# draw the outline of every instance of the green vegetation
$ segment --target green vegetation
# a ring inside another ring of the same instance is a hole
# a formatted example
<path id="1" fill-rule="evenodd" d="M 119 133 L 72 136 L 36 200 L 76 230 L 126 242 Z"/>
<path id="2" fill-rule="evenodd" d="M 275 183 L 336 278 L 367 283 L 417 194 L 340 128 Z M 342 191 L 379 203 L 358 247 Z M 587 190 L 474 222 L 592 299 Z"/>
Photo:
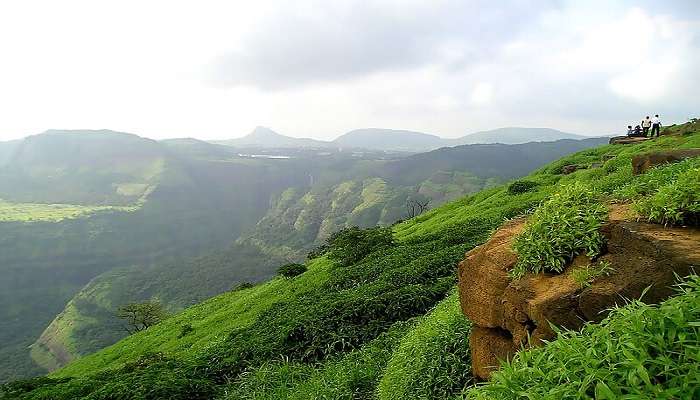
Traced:
<path id="1" fill-rule="evenodd" d="M 700 167 L 695 167 L 682 172 L 673 180 L 660 187 L 654 194 L 635 203 L 635 210 L 641 215 L 647 217 L 649 221 L 665 224 L 677 224 L 700 225 Z"/>
<path id="2" fill-rule="evenodd" d="M 470 368 L 469 334 L 471 325 L 461 312 L 456 290 L 426 316 L 416 327 L 403 337 L 387 365 L 378 387 L 377 395 L 380 400 L 407 399 L 444 399 L 458 394 L 473 381 Z"/>
<path id="3" fill-rule="evenodd" d="M 507 190 L 510 195 L 515 195 L 531 191 L 536 189 L 539 183 L 535 182 L 526 180 L 520 180 L 513 182 L 509 185 Z"/>
<path id="4" fill-rule="evenodd" d="M 67 219 L 77 218 L 90 215 L 99 212 L 109 211 L 126 212 L 137 210 L 140 206 L 88 206 L 64 204 L 43 204 L 21 203 L 13 203 L 0 200 L 0 222 L 8 222 L 12 221 L 25 222 L 35 222 L 39 221 L 50 222 L 58 222 Z"/>
<path id="5" fill-rule="evenodd" d="M 535 172 L 523 179 L 537 184 L 537 189 L 512 195 L 505 186 L 491 188 L 444 205 L 389 228 L 351 228 L 330 237 L 306 264 L 308 270 L 292 279 L 279 277 L 251 287 L 236 287 L 239 282 L 255 281 L 228 279 L 226 292 L 185 309 L 160 323 L 100 351 L 78 359 L 47 377 L 17 382 L 1 387 L 6 399 L 207 398 L 223 399 L 390 398 L 396 393 L 407 399 L 452 398 L 470 384 L 468 341 L 469 322 L 462 317 L 454 292 L 455 267 L 466 251 L 483 242 L 506 219 L 521 215 L 541 204 L 543 208 L 575 204 L 579 213 L 560 218 L 565 222 L 598 218 L 603 198 L 621 193 L 644 178 L 631 175 L 630 159 L 636 153 L 662 148 L 700 147 L 700 134 L 661 138 L 633 146 L 606 146 L 572 154 Z M 683 395 L 697 375 L 697 359 L 697 299 L 684 295 L 660 309 L 670 321 L 644 318 L 646 314 L 617 323 L 607 322 L 599 331 L 611 334 L 582 334 L 588 340 L 580 353 L 591 347 L 602 363 L 591 365 L 596 387 L 601 381 L 616 395 L 627 387 L 645 388 L 646 382 L 634 378 L 641 361 L 653 385 L 667 387 L 666 398 Z M 365 183 L 343 184 L 333 184 L 333 202 L 318 201 L 316 188 L 281 191 L 276 204 L 305 205 L 298 214 L 280 205 L 280 215 L 289 219 L 291 229 L 302 231 L 316 218 L 316 210 L 345 209 L 342 199 L 351 197 Z M 531 398 L 547 398 L 548 393 L 574 393 L 571 397 L 592 396 L 591 392 L 567 392 L 567 383 L 585 379 L 587 370 L 554 362 L 539 370 L 534 368 L 511 379 L 509 389 L 526 394 L 530 383 L 537 392 Z M 164 275 L 162 290 L 183 296 L 189 286 L 172 284 L 212 274 L 200 273 L 197 267 L 211 265 L 211 272 L 240 261 L 232 257 L 231 263 L 198 261 L 193 266 L 177 268 L 168 276 L 166 267 L 155 268 L 143 279 Z M 648 358 L 621 349 L 638 334 L 637 327 L 669 339 L 659 343 L 664 352 L 648 351 Z M 285 245 L 285 234 L 273 238 L 274 228 L 257 229 L 251 240 L 262 256 L 250 257 L 255 263 Z M 103 282 L 112 289 L 94 291 L 110 298 L 132 284 L 137 273 L 131 270 L 119 279 L 113 276 Z M 542 360 L 559 360 L 557 342 L 577 335 L 568 333 L 539 351 Z M 603 160 L 603 155 L 612 156 L 601 167 L 579 170 L 567 175 L 557 173 L 564 164 L 590 165 Z M 659 372 L 646 364 L 660 365 L 670 359 L 686 377 L 673 376 L 673 370 Z M 151 285 L 138 286 L 132 293 L 153 296 Z M 499 391 L 484 385 L 476 395 L 487 397 Z M 688 352 L 667 354 L 672 340 Z M 609 371 L 616 362 L 624 366 L 624 378 Z M 294 260 L 279 260 L 267 270 L 272 274 L 277 266 Z M 199 278 L 197 288 L 217 283 Z M 536 386 L 541 374 L 552 379 Z M 612 322 L 627 311 L 618 311 L 609 318 Z M 179 278 L 180 271 L 189 271 L 186 279 Z M 301 240 L 292 249 L 309 244 Z M 654 382 L 653 376 L 661 376 L 665 381 Z M 553 214 L 540 211 L 543 218 Z M 506 391 L 502 398 L 514 397 Z"/>
<path id="6" fill-rule="evenodd" d="M 614 270 L 608 262 L 604 261 L 601 261 L 596 264 L 591 264 L 578 268 L 573 271 L 571 276 L 577 284 L 581 287 L 588 287 L 592 281 L 601 276 L 607 276 Z"/>
<path id="7" fill-rule="evenodd" d="M 599 194 L 580 183 L 574 183 L 561 189 L 535 210 L 529 220 L 524 232 L 515 239 L 513 246 L 518 255 L 518 263 L 511 273 L 514 277 L 519 277 L 528 272 L 561 272 L 566 264 L 581 252 L 591 257 L 598 255 L 605 243 L 600 228 L 607 215 L 607 208 L 599 201 Z"/>
<path id="8" fill-rule="evenodd" d="M 168 316 L 161 303 L 157 299 L 139 303 L 131 303 L 119 306 L 117 310 L 117 317 L 123 321 L 123 328 L 130 334 L 142 331 L 160 322 Z"/>
<path id="9" fill-rule="evenodd" d="M 643 399 L 700 399 L 700 287 L 700 278 L 692 275 L 680 288 L 680 295 L 657 305 L 646 305 L 637 300 L 624 307 L 616 309 L 600 324 L 589 324 L 579 332 L 567 331 L 559 332 L 558 338 L 544 347 L 519 352 L 512 361 L 503 363 L 499 372 L 494 373 L 489 384 L 467 391 L 466 398 L 491 400 L 521 398 L 550 400 L 587 398 L 606 399 L 636 398 Z"/>
<path id="10" fill-rule="evenodd" d="M 278 268 L 277 273 L 282 276 L 288 278 L 292 278 L 302 274 L 307 271 L 307 267 L 303 264 L 295 263 L 290 263 L 282 266 Z"/>
<path id="11" fill-rule="evenodd" d="M 324 245 L 323 245 L 314 253 L 317 255 L 327 255 L 329 259 L 341 266 L 347 266 L 356 263 L 372 252 L 382 248 L 394 245 L 392 230 L 390 228 L 378 227 L 365 229 L 361 229 L 357 227 L 349 227 L 336 232 L 329 237 Z"/>

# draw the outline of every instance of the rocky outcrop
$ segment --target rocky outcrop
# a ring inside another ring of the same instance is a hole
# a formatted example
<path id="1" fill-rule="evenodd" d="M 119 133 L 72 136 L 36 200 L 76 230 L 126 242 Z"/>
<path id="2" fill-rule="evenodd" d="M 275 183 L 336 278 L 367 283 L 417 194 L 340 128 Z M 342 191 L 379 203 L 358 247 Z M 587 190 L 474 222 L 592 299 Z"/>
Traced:
<path id="1" fill-rule="evenodd" d="M 597 278 L 587 286 L 578 284 L 572 276 L 573 272 L 590 264 L 591 260 L 583 256 L 576 257 L 561 274 L 528 274 L 515 282 L 508 277 L 508 271 L 517 263 L 517 256 L 511 249 L 512 239 L 524 229 L 525 220 L 521 219 L 510 221 L 498 230 L 487 243 L 470 251 L 459 265 L 459 286 L 461 307 L 464 313 L 475 325 L 470 338 L 474 376 L 486 380 L 500 360 L 510 358 L 519 348 L 540 344 L 542 340 L 552 339 L 555 335 L 550 324 L 571 329 L 578 329 L 587 321 L 601 321 L 610 307 L 641 296 L 644 291 L 644 301 L 657 302 L 671 295 L 676 273 L 684 277 L 693 266 L 700 266 L 700 230 L 687 228 L 671 228 L 634 221 L 625 206 L 617 206 L 611 209 L 609 220 L 604 226 L 603 232 L 607 240 L 607 252 L 597 260 L 609 263 L 615 269 L 608 275 Z"/>
<path id="2" fill-rule="evenodd" d="M 678 162 L 688 158 L 696 157 L 700 156 L 700 149 L 694 148 L 696 149 L 680 149 L 652 152 L 636 155 L 632 159 L 633 173 L 636 175 L 641 174 L 656 166 L 665 164 Z"/>
<path id="3" fill-rule="evenodd" d="M 617 137 L 613 137 L 609 139 L 609 144 L 633 144 L 643 142 L 648 140 L 652 140 L 651 138 L 643 137 L 618 136 Z"/>

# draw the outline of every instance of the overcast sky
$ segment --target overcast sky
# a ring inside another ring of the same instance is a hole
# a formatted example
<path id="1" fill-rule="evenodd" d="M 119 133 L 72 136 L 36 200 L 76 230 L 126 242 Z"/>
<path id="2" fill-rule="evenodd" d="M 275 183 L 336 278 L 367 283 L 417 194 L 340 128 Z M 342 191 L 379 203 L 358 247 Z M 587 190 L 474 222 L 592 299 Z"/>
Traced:
<path id="1" fill-rule="evenodd" d="M 505 126 L 551 127 L 576 133 L 593 134 L 617 132 L 647 114 L 659 113 L 665 122 L 681 122 L 700 115 L 700 1 L 445 1 L 441 0 L 351 1 L 173 1 L 22 0 L 0 2 L 0 140 L 17 138 L 49 129 L 115 129 L 154 138 L 190 136 L 209 139 L 239 137 L 261 124 L 287 135 L 331 139 L 354 128 L 375 127 L 416 130 L 448 137 Z"/>

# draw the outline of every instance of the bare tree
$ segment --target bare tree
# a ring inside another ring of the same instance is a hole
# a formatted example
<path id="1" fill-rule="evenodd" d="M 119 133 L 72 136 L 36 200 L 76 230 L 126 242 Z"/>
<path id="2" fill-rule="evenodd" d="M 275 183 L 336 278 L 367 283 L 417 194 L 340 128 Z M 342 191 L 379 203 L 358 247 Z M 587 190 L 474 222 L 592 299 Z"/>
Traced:
<path id="1" fill-rule="evenodd" d="M 125 324 L 121 326 L 130 334 L 132 334 L 149 328 L 167 317 L 167 314 L 160 302 L 155 300 L 138 303 L 131 303 L 120 306 L 117 311 L 117 317 L 123 320 Z"/>
<path id="2" fill-rule="evenodd" d="M 432 199 L 428 198 L 423 200 L 420 200 L 409 198 L 406 202 L 407 218 L 412 218 L 421 214 L 429 209 L 429 205 Z"/>

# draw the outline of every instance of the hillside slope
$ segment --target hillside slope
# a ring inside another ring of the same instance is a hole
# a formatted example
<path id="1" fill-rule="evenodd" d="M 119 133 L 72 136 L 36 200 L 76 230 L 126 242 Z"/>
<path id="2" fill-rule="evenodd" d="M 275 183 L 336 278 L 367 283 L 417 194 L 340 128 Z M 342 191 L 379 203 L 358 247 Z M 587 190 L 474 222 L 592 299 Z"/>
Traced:
<path id="1" fill-rule="evenodd" d="M 466 251 L 483 242 L 504 219 L 519 215 L 574 183 L 625 200 L 632 189 L 638 192 L 646 180 L 633 176 L 630 159 L 635 154 L 655 149 L 700 147 L 700 129 L 696 125 L 691 135 L 671 136 L 631 146 L 605 146 L 568 156 L 533 173 L 516 187 L 500 186 L 471 195 L 394 226 L 390 231 L 377 228 L 337 237 L 318 256 L 308 262 L 308 271 L 295 278 L 279 278 L 252 288 L 233 291 L 210 299 L 103 350 L 75 361 L 47 378 L 7 385 L 2 390 L 10 397 L 26 399 L 124 398 L 221 399 L 256 398 L 369 398 L 392 399 L 401 392 L 404 398 L 454 398 L 472 384 L 465 335 L 469 328 L 455 304 L 456 296 L 449 296 L 455 285 L 455 266 Z M 689 289 L 688 294 L 672 300 L 664 310 L 672 309 L 687 317 L 672 319 L 685 334 L 683 348 L 692 349 L 700 345 L 696 323 L 697 289 Z M 596 393 L 634 393 L 620 387 L 642 387 L 644 379 L 630 373 L 621 378 L 608 374 L 593 383 Z M 691 399 L 693 374 L 684 372 L 685 381 L 668 379 L 655 381 L 657 391 Z M 665 362 L 684 367 L 698 364 L 678 352 L 646 354 L 651 363 Z M 615 337 L 592 335 L 587 340 L 618 344 L 628 336 Z M 579 377 L 565 365 L 551 371 L 564 379 Z M 527 385 L 499 389 L 505 399 L 525 390 Z M 613 357 L 637 365 L 631 355 L 619 350 Z M 684 173 L 698 167 L 695 161 L 680 165 Z M 578 165 L 579 171 L 563 175 L 563 166 Z M 561 338 L 539 352 L 555 351 Z M 622 311 L 609 317 L 616 321 L 627 312 Z M 553 354 L 545 353 L 538 359 L 551 359 Z M 652 324 L 663 333 L 665 325 Z M 617 329 L 628 329 L 623 321 Z"/>
<path id="2" fill-rule="evenodd" d="M 186 157 L 159 143 L 126 134 L 106 132 L 56 132 L 29 138 L 15 147 L 11 163 L 0 169 L 2 196 L 0 203 L 0 257 L 0 316 L 4 322 L 0 328 L 0 382 L 42 372 L 30 358 L 28 348 L 76 293 L 93 278 L 114 268 L 145 267 L 154 264 L 167 264 L 228 246 L 246 228 L 252 226 L 265 213 L 269 198 L 286 187 L 305 183 L 306 179 L 297 177 L 294 169 L 280 168 L 237 158 L 224 162 L 218 159 L 201 159 Z M 19 175 L 23 178 L 20 187 L 13 184 Z M 73 200 L 80 204 L 53 204 Z M 270 275 L 262 272 L 260 278 Z"/>
<path id="3" fill-rule="evenodd" d="M 114 343 L 127 334 L 116 324 L 114 313 L 120 304 L 158 298 L 173 312 L 234 287 L 241 282 L 257 282 L 271 277 L 276 267 L 285 262 L 300 261 L 311 248 L 319 245 L 333 232 L 350 225 L 369 227 L 377 224 L 388 225 L 407 217 L 406 200 L 431 200 L 432 207 L 494 185 L 505 177 L 518 176 L 562 155 L 599 144 L 600 140 L 564 141 L 513 146 L 503 145 L 467 146 L 438 150 L 402 159 L 378 159 L 373 152 L 359 157 L 347 152 L 320 156 L 302 153 L 291 159 L 240 158 L 235 148 L 189 139 L 177 139 L 156 143 L 166 158 L 165 173 L 144 208 L 129 214 L 115 214 L 104 222 L 106 229 L 120 221 L 118 233 L 143 223 L 162 223 L 155 219 L 161 211 L 172 213 L 162 219 L 178 226 L 186 221 L 196 221 L 186 229 L 177 229 L 182 238 L 161 249 L 181 248 L 186 251 L 171 255 L 168 251 L 152 252 L 149 258 L 141 256 L 125 259 L 120 255 L 128 248 L 128 242 L 114 242 L 109 249 L 110 261 L 101 263 L 101 267 L 79 273 L 83 287 L 72 286 L 60 299 L 64 307 L 55 311 L 48 321 L 43 316 L 31 333 L 36 335 L 28 344 L 26 336 L 18 336 L 24 347 L 15 347 L 17 352 L 24 352 L 31 343 L 31 359 L 43 368 L 51 370 Z M 63 226 L 89 226 L 97 221 L 92 216 L 88 221 L 72 220 L 46 225 L 47 232 L 62 232 Z M 95 251 L 105 247 L 97 240 L 82 253 L 81 261 L 97 263 Z M 173 239 L 150 231 L 154 238 L 143 237 L 143 245 Z M 28 262 L 28 255 L 15 260 L 16 266 Z M 16 332 L 27 321 L 18 320 Z M 19 230 L 15 225 L 7 225 L 10 232 Z M 521 160 L 514 164 L 505 161 L 510 158 Z M 57 233 L 60 243 L 64 242 L 63 235 Z M 7 244 L 18 246 L 18 239 Z M 184 246 L 196 242 L 199 247 Z M 229 245 L 240 235 L 237 244 Z"/>

